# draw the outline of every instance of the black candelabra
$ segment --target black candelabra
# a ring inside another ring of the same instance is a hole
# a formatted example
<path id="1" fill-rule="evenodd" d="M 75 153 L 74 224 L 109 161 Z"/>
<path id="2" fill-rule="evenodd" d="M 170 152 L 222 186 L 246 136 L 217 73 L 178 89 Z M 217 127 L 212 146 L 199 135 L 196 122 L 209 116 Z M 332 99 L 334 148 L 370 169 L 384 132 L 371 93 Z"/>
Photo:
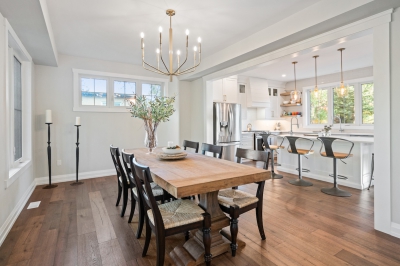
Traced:
<path id="1" fill-rule="evenodd" d="M 42 188 L 45 189 L 49 189 L 57 187 L 57 185 L 53 185 L 51 182 L 51 157 L 50 134 L 50 125 L 53 123 L 46 123 L 48 126 L 48 145 L 47 149 L 48 163 L 49 181 L 49 185 L 48 185 Z"/>
<path id="2" fill-rule="evenodd" d="M 83 184 L 84 182 L 78 180 L 79 160 L 79 129 L 80 125 L 75 125 L 77 129 L 77 134 L 76 151 L 76 181 L 70 184 L 73 185 L 71 186 Z"/>

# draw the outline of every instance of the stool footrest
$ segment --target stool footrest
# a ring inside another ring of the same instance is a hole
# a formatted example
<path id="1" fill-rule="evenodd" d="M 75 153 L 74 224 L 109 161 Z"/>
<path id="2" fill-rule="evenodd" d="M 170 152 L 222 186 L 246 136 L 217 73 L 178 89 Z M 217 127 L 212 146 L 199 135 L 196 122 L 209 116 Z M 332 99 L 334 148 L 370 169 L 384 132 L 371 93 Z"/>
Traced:
<path id="1" fill-rule="evenodd" d="M 310 170 L 308 169 L 302 168 L 302 172 L 310 172 Z M 297 171 L 299 171 L 299 168 L 296 168 Z"/>
<path id="2" fill-rule="evenodd" d="M 341 175 L 337 175 L 338 180 L 339 179 L 346 180 L 348 179 L 348 177 Z M 328 175 L 331 177 L 334 177 L 334 175 L 332 174 Z"/>

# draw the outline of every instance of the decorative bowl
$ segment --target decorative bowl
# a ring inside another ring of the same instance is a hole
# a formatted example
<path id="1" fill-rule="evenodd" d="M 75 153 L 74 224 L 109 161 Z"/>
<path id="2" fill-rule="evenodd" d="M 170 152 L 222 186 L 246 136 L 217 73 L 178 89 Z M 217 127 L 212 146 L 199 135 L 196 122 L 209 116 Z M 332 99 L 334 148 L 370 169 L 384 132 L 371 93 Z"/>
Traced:
<path id="1" fill-rule="evenodd" d="M 174 149 L 169 149 L 165 147 L 163 147 L 162 150 L 164 153 L 169 154 L 177 154 L 182 153 L 182 149 L 178 148 Z"/>
<path id="2" fill-rule="evenodd" d="M 289 104 L 289 101 L 283 101 L 283 104 Z"/>

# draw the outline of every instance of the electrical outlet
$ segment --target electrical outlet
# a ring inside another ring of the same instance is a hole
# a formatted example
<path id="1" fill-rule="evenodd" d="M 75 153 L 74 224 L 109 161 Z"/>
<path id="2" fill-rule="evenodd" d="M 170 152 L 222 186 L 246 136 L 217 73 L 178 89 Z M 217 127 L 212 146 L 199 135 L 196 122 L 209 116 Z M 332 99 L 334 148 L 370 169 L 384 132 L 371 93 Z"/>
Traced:
<path id="1" fill-rule="evenodd" d="M 57 160 L 57 166 L 61 166 L 62 163 L 61 160 Z"/>

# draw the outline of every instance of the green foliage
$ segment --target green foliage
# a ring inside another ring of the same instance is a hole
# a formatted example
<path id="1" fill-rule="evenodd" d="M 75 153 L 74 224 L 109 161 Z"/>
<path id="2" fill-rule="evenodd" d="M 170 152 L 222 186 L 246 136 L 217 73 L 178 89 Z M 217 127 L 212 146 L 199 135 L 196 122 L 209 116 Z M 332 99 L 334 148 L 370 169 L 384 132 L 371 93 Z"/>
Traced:
<path id="1" fill-rule="evenodd" d="M 165 122 L 169 121 L 169 117 L 175 112 L 174 106 L 173 105 L 175 101 L 175 97 L 157 97 L 153 100 L 149 100 L 146 96 L 137 96 L 136 101 L 130 103 L 132 117 L 136 117 L 146 121 L 150 121 L 156 125 L 157 125 L 161 122 Z"/>
<path id="2" fill-rule="evenodd" d="M 347 89 L 348 93 L 347 96 L 343 97 L 339 96 L 338 93 L 339 88 L 335 88 L 333 93 L 334 109 L 334 117 L 339 116 L 343 124 L 354 124 L 355 122 L 355 104 L 354 102 L 355 90 L 354 86 L 348 86 Z M 332 122 L 337 124 L 340 122 L 336 119 Z"/>
<path id="3" fill-rule="evenodd" d="M 365 124 L 374 124 L 374 84 L 372 83 L 365 83 L 367 84 L 362 84 L 362 123 Z"/>
<path id="4" fill-rule="evenodd" d="M 326 124 L 328 121 L 328 90 L 324 89 L 323 90 L 319 90 L 318 93 L 310 92 L 310 98 L 311 106 L 310 104 L 311 111 L 310 118 L 311 124 Z"/>

